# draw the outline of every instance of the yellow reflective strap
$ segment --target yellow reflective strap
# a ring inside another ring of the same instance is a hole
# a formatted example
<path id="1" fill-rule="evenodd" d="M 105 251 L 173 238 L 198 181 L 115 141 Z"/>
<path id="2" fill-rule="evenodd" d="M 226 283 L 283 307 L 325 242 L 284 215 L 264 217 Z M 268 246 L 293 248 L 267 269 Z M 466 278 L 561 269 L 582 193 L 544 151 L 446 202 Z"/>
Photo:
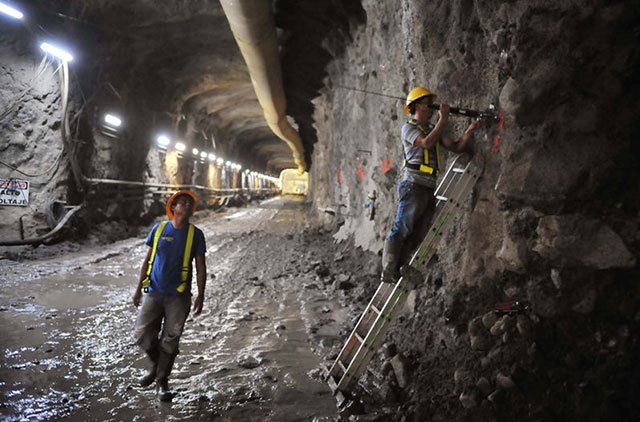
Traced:
<path id="1" fill-rule="evenodd" d="M 146 278 L 144 279 L 142 284 L 147 292 L 150 284 L 150 276 L 157 249 L 158 242 L 161 235 L 168 221 L 164 221 L 160 223 L 156 230 L 153 243 L 151 256 L 148 264 Z"/>
<path id="2" fill-rule="evenodd" d="M 429 155 L 429 150 L 424 148 L 423 156 L 423 160 L 424 164 L 420 165 L 420 171 L 425 172 L 429 174 L 434 174 L 434 170 L 437 177 L 439 171 L 440 165 L 439 142 L 436 142 L 435 148 L 436 150 L 436 166 L 435 168 L 429 165 L 430 164 Z M 410 119 L 409 123 L 419 128 L 423 133 L 426 136 L 428 133 L 422 126 L 413 119 Z"/>
<path id="3" fill-rule="evenodd" d="M 185 247 L 185 251 L 183 260 L 182 273 L 182 283 L 177 287 L 177 291 L 181 293 L 185 291 L 187 284 L 186 282 L 188 277 L 189 271 L 189 265 L 191 256 L 191 252 L 193 244 L 194 234 L 195 230 L 193 224 L 190 224 Z"/>

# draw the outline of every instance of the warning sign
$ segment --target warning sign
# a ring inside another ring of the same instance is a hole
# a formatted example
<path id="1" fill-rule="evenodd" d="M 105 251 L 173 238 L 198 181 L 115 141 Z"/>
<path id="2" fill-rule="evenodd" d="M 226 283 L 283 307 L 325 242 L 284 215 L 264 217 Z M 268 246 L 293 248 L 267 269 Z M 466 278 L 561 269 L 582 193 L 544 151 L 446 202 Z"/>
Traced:
<path id="1" fill-rule="evenodd" d="M 4 205 L 17 206 L 27 206 L 29 202 L 29 181 L 25 181 L 16 179 L 0 179 L 0 206 Z"/>

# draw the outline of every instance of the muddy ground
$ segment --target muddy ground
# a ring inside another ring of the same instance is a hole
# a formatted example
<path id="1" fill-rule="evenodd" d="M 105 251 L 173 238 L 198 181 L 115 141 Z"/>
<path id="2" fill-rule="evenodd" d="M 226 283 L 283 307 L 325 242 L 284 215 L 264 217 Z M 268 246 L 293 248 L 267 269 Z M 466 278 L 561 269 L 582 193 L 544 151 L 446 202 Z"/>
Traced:
<path id="1" fill-rule="evenodd" d="M 170 383 L 176 395 L 171 404 L 157 402 L 153 387 L 140 388 L 135 381 L 145 370 L 144 356 L 133 343 L 132 332 L 136 311 L 130 300 L 145 251 L 144 239 L 150 227 L 141 227 L 137 236 L 101 245 L 110 229 L 104 227 L 82 244 L 70 243 L 5 251 L 0 263 L 4 277 L 0 298 L 0 333 L 2 353 L 0 360 L 0 415 L 3 420 L 101 420 L 325 421 L 377 419 L 388 413 L 371 404 L 338 409 L 332 393 L 322 378 L 322 368 L 331 364 L 377 285 L 378 259 L 370 254 L 351 249 L 347 243 L 335 244 L 330 233 L 314 222 L 309 204 L 294 198 L 279 198 L 223 212 L 200 211 L 192 220 L 206 233 L 208 278 L 205 307 L 201 316 L 189 317 Z"/>

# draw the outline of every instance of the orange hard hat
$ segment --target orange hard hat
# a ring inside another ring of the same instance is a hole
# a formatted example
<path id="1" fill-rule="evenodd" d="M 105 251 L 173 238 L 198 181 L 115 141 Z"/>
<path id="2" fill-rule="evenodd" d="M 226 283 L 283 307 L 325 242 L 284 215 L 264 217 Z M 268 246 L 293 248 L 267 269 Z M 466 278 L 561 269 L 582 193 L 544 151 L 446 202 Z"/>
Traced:
<path id="1" fill-rule="evenodd" d="M 198 202 L 197 197 L 194 193 L 188 190 L 180 190 L 171 196 L 167 203 L 166 210 L 167 216 L 171 219 L 173 219 L 174 215 L 171 209 L 174 200 L 178 197 L 185 194 L 191 197 L 194 201 L 193 208 L 193 212 L 196 212 Z"/>

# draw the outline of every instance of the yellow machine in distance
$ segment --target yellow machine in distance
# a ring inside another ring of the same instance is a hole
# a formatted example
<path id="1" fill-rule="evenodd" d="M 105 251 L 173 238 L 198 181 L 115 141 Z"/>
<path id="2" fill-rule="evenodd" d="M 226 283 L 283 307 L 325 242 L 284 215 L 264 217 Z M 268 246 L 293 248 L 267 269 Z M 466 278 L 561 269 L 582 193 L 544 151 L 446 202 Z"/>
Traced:
<path id="1" fill-rule="evenodd" d="M 308 172 L 305 172 L 301 175 L 299 175 L 297 169 L 284 169 L 280 175 L 280 179 L 281 191 L 283 195 L 286 194 L 307 195 L 308 190 L 309 186 L 309 177 Z"/>

